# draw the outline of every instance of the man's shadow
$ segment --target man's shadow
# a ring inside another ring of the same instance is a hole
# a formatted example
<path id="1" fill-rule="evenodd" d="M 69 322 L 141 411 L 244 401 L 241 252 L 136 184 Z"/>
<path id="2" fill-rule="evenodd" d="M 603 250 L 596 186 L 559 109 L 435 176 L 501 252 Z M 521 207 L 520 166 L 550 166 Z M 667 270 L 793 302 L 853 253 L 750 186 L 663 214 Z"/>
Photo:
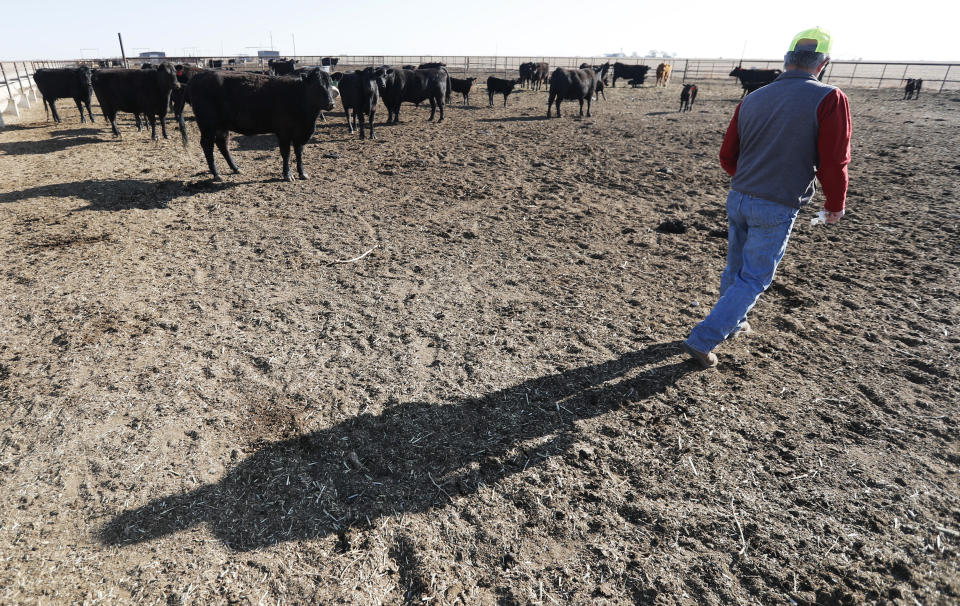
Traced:
<path id="1" fill-rule="evenodd" d="M 565 452 L 577 439 L 576 421 L 595 417 L 657 395 L 695 367 L 688 361 L 659 366 L 625 380 L 623 376 L 637 367 L 655 364 L 679 352 L 679 341 L 652 345 L 610 361 L 537 378 L 476 398 L 441 404 L 418 402 L 393 405 L 379 415 L 361 414 L 324 430 L 268 444 L 227 472 L 220 481 L 182 494 L 172 494 L 116 516 L 100 530 L 99 540 L 110 545 L 133 544 L 168 535 L 203 523 L 232 550 L 247 551 L 291 540 L 311 539 L 337 533 L 354 524 L 369 525 L 384 516 L 425 511 L 448 504 L 454 495 L 471 495 L 484 485 L 494 483 Z"/>

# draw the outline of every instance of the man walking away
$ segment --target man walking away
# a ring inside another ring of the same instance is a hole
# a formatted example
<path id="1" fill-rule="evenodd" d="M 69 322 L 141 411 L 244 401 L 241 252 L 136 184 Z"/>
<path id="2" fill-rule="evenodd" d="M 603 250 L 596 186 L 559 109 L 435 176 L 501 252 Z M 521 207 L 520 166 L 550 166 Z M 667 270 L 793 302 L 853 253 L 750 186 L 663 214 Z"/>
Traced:
<path id="1" fill-rule="evenodd" d="M 681 347 L 704 368 L 715 366 L 718 360 L 712 350 L 727 338 L 750 332 L 747 315 L 773 280 L 776 269 L 784 254 L 798 211 L 812 199 L 815 189 L 814 176 L 820 181 L 825 198 L 825 223 L 834 224 L 843 217 L 848 182 L 847 167 L 850 160 L 851 123 L 848 99 L 838 88 L 821 83 L 818 78 L 828 63 L 832 42 L 828 33 L 818 27 L 801 32 L 794 38 L 784 58 L 785 70 L 774 82 L 751 93 L 737 106 L 721 147 L 720 158 L 722 167 L 733 177 L 726 204 L 729 228 L 727 264 L 721 276 L 720 298 L 707 317 L 695 327 Z"/>

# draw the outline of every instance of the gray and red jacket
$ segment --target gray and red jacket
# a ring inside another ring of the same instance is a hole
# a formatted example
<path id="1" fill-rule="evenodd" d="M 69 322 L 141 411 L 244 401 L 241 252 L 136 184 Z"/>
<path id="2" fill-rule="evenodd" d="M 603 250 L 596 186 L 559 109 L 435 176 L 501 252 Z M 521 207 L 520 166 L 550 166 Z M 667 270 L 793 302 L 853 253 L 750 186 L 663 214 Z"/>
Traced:
<path id="1" fill-rule="evenodd" d="M 850 161 L 851 118 L 848 98 L 838 88 L 822 83 L 809 73 L 792 69 L 780 75 L 774 82 L 751 93 L 738 105 L 726 133 L 720 152 L 721 165 L 732 177 L 731 190 L 798 208 L 808 203 L 815 192 L 814 176 L 820 181 L 826 200 L 824 209 L 836 212 L 844 209 L 848 183 L 847 167 Z"/>

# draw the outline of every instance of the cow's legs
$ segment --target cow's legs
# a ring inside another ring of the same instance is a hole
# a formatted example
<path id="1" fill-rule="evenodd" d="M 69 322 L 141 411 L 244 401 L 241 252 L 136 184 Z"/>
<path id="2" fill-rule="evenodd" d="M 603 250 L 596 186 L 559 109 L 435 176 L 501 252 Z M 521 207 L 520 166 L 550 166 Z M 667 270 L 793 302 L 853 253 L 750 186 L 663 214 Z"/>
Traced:
<path id="1" fill-rule="evenodd" d="M 375 106 L 371 108 L 369 114 L 369 124 L 370 138 L 375 140 L 374 129 L 374 124 Z"/>
<path id="2" fill-rule="evenodd" d="M 583 117 L 584 113 L 583 114 L 583 109 L 584 99 L 582 98 L 579 99 L 580 111 L 580 117 Z"/>
<path id="3" fill-rule="evenodd" d="M 297 168 L 299 178 L 306 181 L 309 177 L 305 171 L 303 167 L 302 155 L 303 149 L 303 143 L 294 142 L 293 146 L 296 158 Z"/>
<path id="4" fill-rule="evenodd" d="M 59 115 L 55 106 L 55 101 L 56 100 L 52 99 L 48 102 L 51 110 L 51 113 L 56 124 L 62 121 Z"/>
<path id="5" fill-rule="evenodd" d="M 508 94 L 504 94 L 504 97 L 503 106 L 506 107 L 507 103 Z"/>
<path id="6" fill-rule="evenodd" d="M 226 131 L 221 131 L 215 134 L 217 135 L 215 139 L 217 147 L 228 164 L 228 165 L 235 174 L 240 172 L 231 155 L 228 146 L 228 141 L 229 133 Z"/>
<path id="7" fill-rule="evenodd" d="M 493 98 L 494 100 L 494 92 L 490 91 L 488 91 L 489 101 L 489 107 L 493 107 L 494 103 Z"/>
<path id="8" fill-rule="evenodd" d="M 167 132 L 165 124 L 165 113 L 161 114 L 160 114 L 159 118 L 161 126 L 162 135 L 164 139 L 168 139 L 169 138 Z"/>
<path id="9" fill-rule="evenodd" d="M 347 124 L 348 128 L 349 134 L 353 134 L 354 131 L 353 128 L 350 117 L 350 108 L 345 106 L 344 109 Z"/>
<path id="10" fill-rule="evenodd" d="M 81 123 L 86 123 L 86 118 L 84 114 L 82 102 L 80 98 L 75 98 L 74 100 L 80 114 Z"/>
<path id="11" fill-rule="evenodd" d="M 110 123 L 113 135 L 122 138 L 121 134 L 116 125 L 116 110 L 109 108 L 104 108 L 103 111 L 105 119 Z"/>
<path id="12" fill-rule="evenodd" d="M 552 90 L 548 99 L 547 118 L 549 119 L 551 116 L 551 109 L 557 96 Z M 559 106 L 558 108 L 558 118 L 559 116 Z"/>
<path id="13" fill-rule="evenodd" d="M 433 121 L 435 116 L 436 110 L 436 100 L 432 97 L 428 100 L 430 101 L 431 111 L 430 118 L 429 116 L 428 121 Z"/>
<path id="14" fill-rule="evenodd" d="M 354 112 L 354 119 L 357 123 L 357 126 L 359 130 L 359 136 L 361 140 L 365 139 L 364 126 L 364 113 L 355 109 Z"/>
<path id="15" fill-rule="evenodd" d="M 591 118 L 591 108 L 593 96 L 589 95 L 586 100 L 587 106 L 587 112 L 586 116 Z"/>
<path id="16" fill-rule="evenodd" d="M 441 95 L 437 97 L 436 101 L 439 111 L 439 119 L 437 122 L 439 125 L 444 119 L 444 105 L 443 96 Z"/>
<path id="17" fill-rule="evenodd" d="M 150 114 L 146 114 L 146 117 L 149 122 L 151 129 L 151 138 L 154 142 L 158 140 L 156 126 L 157 121 L 156 116 L 152 113 L 148 113 Z"/>
<path id="18" fill-rule="evenodd" d="M 289 165 L 290 149 L 290 140 L 286 139 L 280 139 L 278 136 L 279 149 L 282 159 L 282 167 L 283 179 L 289 182 L 293 180 Z"/>
<path id="19" fill-rule="evenodd" d="M 213 133 L 205 132 L 201 132 L 201 138 L 200 143 L 209 168 L 213 176 L 213 181 L 220 181 L 221 178 L 216 166 L 213 154 L 214 143 L 216 138 Z"/>

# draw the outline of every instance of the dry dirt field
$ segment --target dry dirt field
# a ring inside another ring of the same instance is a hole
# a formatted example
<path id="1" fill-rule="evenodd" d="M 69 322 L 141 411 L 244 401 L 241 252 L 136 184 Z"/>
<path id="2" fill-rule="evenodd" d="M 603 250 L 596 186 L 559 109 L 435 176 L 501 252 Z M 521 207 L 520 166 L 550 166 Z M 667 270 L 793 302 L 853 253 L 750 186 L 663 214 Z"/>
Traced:
<path id="1" fill-rule="evenodd" d="M 776 282 L 751 316 L 755 334 L 721 346 L 719 368 L 700 372 L 680 355 L 678 343 L 714 303 L 726 248 L 724 201 L 728 181 L 715 156 L 740 90 L 706 81 L 692 113 L 677 114 L 679 88 L 610 89 L 592 117 L 545 119 L 546 92 L 524 91 L 489 109 L 481 86 L 469 107 L 450 106 L 443 124 L 426 124 L 427 109 L 404 105 L 399 126 L 382 126 L 375 142 L 348 136 L 341 113 L 331 114 L 305 152 L 310 181 L 281 182 L 279 153 L 271 136 L 234 138 L 241 173 L 210 184 L 194 127 L 186 150 L 173 127 L 170 140 L 154 143 L 125 117 L 116 141 L 102 122 L 81 125 L 75 109 L 60 101 L 65 123 L 55 127 L 39 114 L 0 133 L 0 603 L 333 604 L 957 604 L 960 600 L 960 443 L 958 439 L 960 98 L 951 92 L 904 103 L 898 91 L 850 90 L 855 126 L 848 216 L 837 226 L 810 226 L 813 208 L 802 212 Z"/>

